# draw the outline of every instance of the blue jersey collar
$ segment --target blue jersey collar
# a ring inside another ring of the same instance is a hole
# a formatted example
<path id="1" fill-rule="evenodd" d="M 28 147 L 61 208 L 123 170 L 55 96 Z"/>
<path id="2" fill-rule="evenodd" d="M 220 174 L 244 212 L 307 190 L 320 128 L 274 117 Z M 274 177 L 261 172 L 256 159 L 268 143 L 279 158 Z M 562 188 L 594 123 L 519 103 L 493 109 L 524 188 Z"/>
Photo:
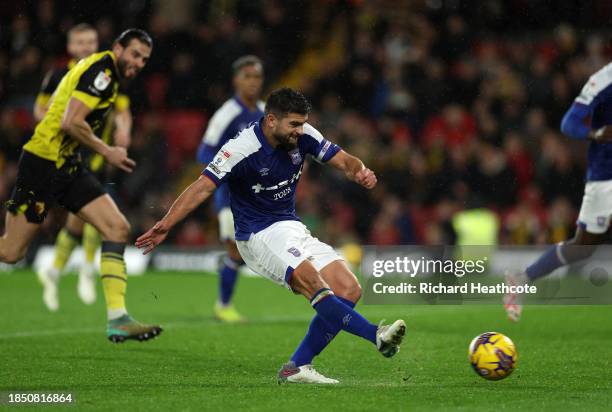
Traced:
<path id="1" fill-rule="evenodd" d="M 261 123 L 263 120 L 263 116 L 260 120 L 255 123 L 254 127 L 254 131 L 262 147 L 266 153 L 272 153 L 275 149 L 270 145 L 262 131 L 261 127 Z"/>

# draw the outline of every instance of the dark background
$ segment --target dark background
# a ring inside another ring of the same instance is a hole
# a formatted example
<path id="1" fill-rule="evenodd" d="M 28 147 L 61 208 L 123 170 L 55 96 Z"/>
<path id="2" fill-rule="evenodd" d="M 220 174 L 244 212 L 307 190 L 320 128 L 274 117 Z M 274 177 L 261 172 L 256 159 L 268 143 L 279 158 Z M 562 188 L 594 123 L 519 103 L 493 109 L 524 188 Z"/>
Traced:
<path id="1" fill-rule="evenodd" d="M 20 150 L 35 126 L 31 114 L 36 94 L 46 70 L 66 63 L 65 34 L 70 27 L 84 21 L 98 28 L 102 49 L 110 47 L 113 39 L 128 26 L 148 29 L 155 42 L 151 61 L 141 76 L 129 86 L 135 123 L 130 154 L 139 164 L 131 176 L 114 171 L 109 175 L 108 186 L 133 225 L 133 238 L 161 217 L 178 193 L 202 170 L 194 156 L 209 117 L 232 94 L 230 63 L 245 53 L 257 54 L 265 63 L 266 93 L 282 84 L 301 89 L 312 101 L 315 109 L 310 120 L 324 135 L 363 159 L 379 175 L 379 185 L 374 191 L 365 191 L 331 170 L 311 163 L 298 190 L 298 212 L 316 236 L 337 246 L 351 242 L 385 245 L 407 243 L 441 244 L 453 242 L 453 217 L 460 211 L 477 207 L 493 212 L 499 223 L 498 242 L 508 244 L 556 243 L 572 234 L 583 191 L 586 144 L 560 135 L 559 122 L 589 76 L 608 63 L 612 1 L 410 1 L 159 1 L 129 0 L 97 2 L 40 0 L 0 2 L 0 202 L 10 197 Z M 173 232 L 171 242 L 178 245 L 215 245 L 217 225 L 210 201 Z M 39 242 L 52 242 L 65 214 L 55 211 L 46 222 Z"/>

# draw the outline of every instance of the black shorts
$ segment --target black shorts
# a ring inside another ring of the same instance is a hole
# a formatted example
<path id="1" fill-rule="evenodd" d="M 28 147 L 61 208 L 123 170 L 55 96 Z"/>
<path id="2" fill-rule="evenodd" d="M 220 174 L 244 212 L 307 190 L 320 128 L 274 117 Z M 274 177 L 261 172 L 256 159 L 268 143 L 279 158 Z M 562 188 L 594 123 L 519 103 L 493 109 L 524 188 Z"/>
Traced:
<path id="1" fill-rule="evenodd" d="M 7 210 L 13 214 L 24 213 L 28 222 L 39 224 L 43 222 L 50 207 L 57 203 L 71 212 L 76 214 L 84 206 L 100 196 L 106 193 L 99 181 L 84 167 L 78 156 L 67 160 L 61 168 L 57 169 L 54 162 L 42 158 L 23 150 L 19 161 L 17 179 L 11 198 L 7 203 Z"/>

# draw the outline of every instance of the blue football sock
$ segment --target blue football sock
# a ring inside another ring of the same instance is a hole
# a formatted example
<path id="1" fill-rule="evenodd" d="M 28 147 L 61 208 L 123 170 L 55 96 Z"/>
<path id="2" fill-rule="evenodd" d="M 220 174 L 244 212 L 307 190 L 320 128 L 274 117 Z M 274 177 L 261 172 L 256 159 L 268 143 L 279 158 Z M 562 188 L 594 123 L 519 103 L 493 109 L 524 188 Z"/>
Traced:
<path id="1" fill-rule="evenodd" d="M 224 263 L 223 267 L 220 272 L 220 281 L 219 288 L 220 300 L 223 305 L 226 305 L 230 303 L 238 276 L 238 268 L 242 262 L 238 262 L 228 257 L 225 257 L 223 263 Z"/>
<path id="2" fill-rule="evenodd" d="M 526 269 L 526 273 L 530 281 L 534 281 L 537 279 L 547 275 L 559 267 L 566 265 L 567 262 L 562 252 L 562 248 L 563 242 L 550 247 L 543 255 Z"/>
<path id="3" fill-rule="evenodd" d="M 331 290 L 327 288 L 322 288 L 315 294 L 311 300 L 311 304 L 316 311 L 329 325 L 361 337 L 370 341 L 376 345 L 376 336 L 377 326 L 370 323 L 356 311 L 345 304 L 333 294 Z"/>
<path id="4" fill-rule="evenodd" d="M 313 318 L 311 322 L 308 330 L 304 338 L 292 356 L 291 359 L 297 367 L 308 364 L 311 364 L 314 357 L 320 354 L 327 345 L 331 342 L 341 329 L 336 325 L 331 325 L 326 322 L 321 315 L 317 313 Z M 336 298 L 352 309 L 356 303 L 341 297 Z"/>

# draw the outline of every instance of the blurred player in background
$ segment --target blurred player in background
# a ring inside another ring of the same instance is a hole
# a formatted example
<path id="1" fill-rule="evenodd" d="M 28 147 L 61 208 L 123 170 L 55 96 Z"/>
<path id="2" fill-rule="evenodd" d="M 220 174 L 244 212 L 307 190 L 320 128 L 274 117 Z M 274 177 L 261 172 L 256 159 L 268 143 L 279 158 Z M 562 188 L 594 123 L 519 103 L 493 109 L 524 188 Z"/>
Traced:
<path id="1" fill-rule="evenodd" d="M 79 62 L 63 77 L 53 95 L 49 108 L 28 142 L 24 145 L 19 162 L 17 180 L 7 207 L 5 234 L 0 239 L 0 262 L 14 263 L 23 258 L 46 216 L 50 207 L 57 203 L 98 229 L 102 237 L 101 277 L 107 306 L 108 323 L 107 336 L 113 343 L 130 339 L 147 340 L 161 333 L 161 327 L 140 324 L 128 315 L 125 305 L 125 297 L 127 277 L 123 255 L 130 229 L 128 222 L 99 182 L 83 164 L 79 148 L 84 145 L 103 156 L 108 163 L 130 173 L 136 163 L 127 156 L 127 150 L 123 147 L 109 145 L 97 136 L 103 131 L 106 116 L 117 99 L 119 79 L 133 79 L 145 67 L 152 50 L 152 40 L 146 32 L 138 29 L 129 29 L 122 33 L 114 42 L 111 50 L 93 54 Z"/>
<path id="2" fill-rule="evenodd" d="M 263 82 L 263 66 L 261 60 L 255 56 L 247 55 L 236 60 L 232 66 L 235 95 L 224 103 L 214 114 L 210 120 L 197 154 L 197 158 L 205 166 L 212 161 L 215 155 L 224 144 L 251 123 L 260 119 L 263 115 L 264 103 L 260 99 Z M 226 185 L 222 185 L 215 191 L 215 207 L 218 215 L 220 240 L 226 245 L 227 255 L 223 260 L 223 264 L 220 270 L 219 298 L 214 307 L 215 318 L 230 323 L 240 322 L 244 320 L 231 303 L 232 297 L 237 279 L 238 270 L 244 263 L 236 246 L 234 230 L 234 220 L 230 206 L 229 189 Z"/>
<path id="3" fill-rule="evenodd" d="M 74 214 L 69 213 L 65 226 L 58 234 L 55 245 L 55 253 L 52 265 L 39 268 L 38 276 L 44 288 L 43 301 L 49 310 L 54 311 L 59 309 L 58 288 L 61 272 L 65 267 L 73 250 L 82 239 L 85 258 L 79 272 L 77 292 L 80 299 L 86 304 L 94 304 L 96 297 L 95 254 L 100 242 L 100 236 L 96 229 L 90 224 L 86 224 Z M 79 61 L 96 52 L 98 48 L 98 34 L 90 24 L 82 23 L 70 29 L 67 36 L 67 51 L 72 58 L 65 67 L 50 70 L 43 81 L 41 90 L 36 99 L 34 114 L 37 121 L 41 121 L 49 107 L 51 97 L 65 74 Z M 129 99 L 126 95 L 119 93 L 111 113 L 107 115 L 105 124 L 100 136 L 105 143 L 127 148 L 129 147 L 132 122 L 131 113 L 129 109 Z M 84 165 L 95 174 L 99 181 L 104 181 L 104 159 L 101 155 L 92 153 L 88 149 L 83 149 L 82 153 Z"/>
<path id="4" fill-rule="evenodd" d="M 578 218 L 575 236 L 570 240 L 562 242 L 550 247 L 539 259 L 522 272 L 507 272 L 506 281 L 509 285 L 521 285 L 532 282 L 549 274 L 559 267 L 571 264 L 590 257 L 598 245 L 605 241 L 612 214 L 612 143 L 612 90 L 612 62 L 591 76 L 572 105 L 562 119 L 561 128 L 562 133 L 574 139 L 590 141 L 588 152 L 588 167 L 584 194 Z M 510 320 L 519 321 L 522 312 L 523 300 L 522 294 L 507 294 L 504 298 L 504 306 Z"/>
<path id="5" fill-rule="evenodd" d="M 236 240 L 241 256 L 253 271 L 307 298 L 316 312 L 306 335 L 289 362 L 282 367 L 278 376 L 280 382 L 334 384 L 339 381 L 324 376 L 313 368 L 312 361 L 332 340 L 342 330 L 368 340 L 386 357 L 394 356 L 398 351 L 406 329 L 403 319 L 379 328 L 365 319 L 354 308 L 361 295 L 361 288 L 357 279 L 333 248 L 313 237 L 295 214 L 295 194 L 306 156 L 311 156 L 320 162 L 327 163 L 344 172 L 347 178 L 368 189 L 374 188 L 377 182 L 375 174 L 358 159 L 323 137 L 320 132 L 306 122 L 311 108 L 310 104 L 302 94 L 291 89 L 283 88 L 272 92 L 266 104 L 264 117 L 228 141 L 215 156 L 198 179 L 179 196 L 163 219 L 137 239 L 136 245 L 148 253 L 164 240 L 170 229 L 210 196 L 218 186 L 229 185 L 231 205 L 236 224 Z"/>

